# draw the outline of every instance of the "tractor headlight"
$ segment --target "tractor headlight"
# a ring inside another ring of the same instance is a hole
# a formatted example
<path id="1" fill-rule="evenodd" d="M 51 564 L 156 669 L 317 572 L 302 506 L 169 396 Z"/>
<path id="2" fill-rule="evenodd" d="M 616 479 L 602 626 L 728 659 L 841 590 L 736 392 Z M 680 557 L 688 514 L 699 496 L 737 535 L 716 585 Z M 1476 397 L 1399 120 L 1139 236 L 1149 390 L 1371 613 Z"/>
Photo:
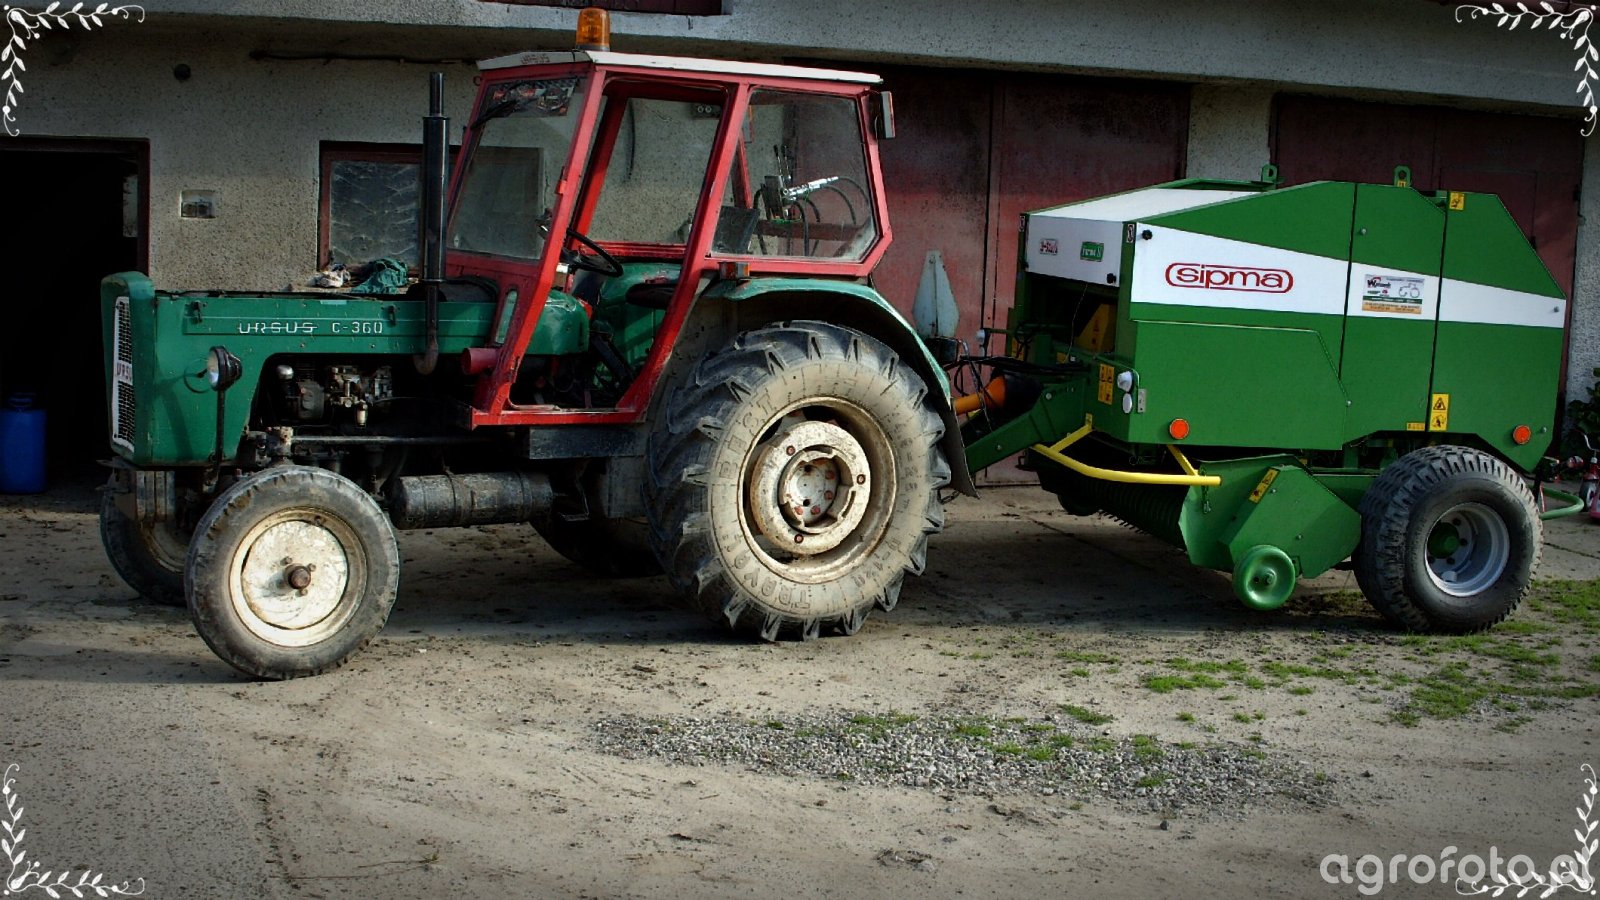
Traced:
<path id="1" fill-rule="evenodd" d="M 223 346 L 212 347 L 206 358 L 204 374 L 207 382 L 214 391 L 225 391 L 240 379 L 242 372 L 242 362 Z"/>

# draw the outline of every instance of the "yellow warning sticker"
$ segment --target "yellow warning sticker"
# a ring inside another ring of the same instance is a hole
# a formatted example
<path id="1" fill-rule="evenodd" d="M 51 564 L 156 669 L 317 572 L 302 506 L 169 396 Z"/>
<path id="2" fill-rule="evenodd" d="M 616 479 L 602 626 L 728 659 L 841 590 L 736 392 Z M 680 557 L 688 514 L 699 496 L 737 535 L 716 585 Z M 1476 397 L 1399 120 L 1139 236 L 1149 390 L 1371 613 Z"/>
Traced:
<path id="1" fill-rule="evenodd" d="M 1099 402 L 1109 405 L 1113 402 L 1114 394 L 1114 384 L 1115 371 L 1113 366 L 1101 363 L 1099 367 L 1099 381 L 1097 395 Z"/>
<path id="2" fill-rule="evenodd" d="M 1278 469 L 1269 469 L 1265 474 L 1263 478 L 1253 490 L 1249 497 L 1250 503 L 1259 503 L 1268 491 L 1278 475 Z"/>
<path id="3" fill-rule="evenodd" d="M 1430 411 L 1427 426 L 1427 431 L 1448 431 L 1449 422 L 1450 395 L 1446 393 L 1434 393 L 1430 403 Z"/>
<path id="4" fill-rule="evenodd" d="M 1406 430 L 1409 432 L 1422 432 L 1426 430 L 1426 423 L 1418 421 L 1419 422 L 1410 422 L 1406 423 Z"/>
<path id="5" fill-rule="evenodd" d="M 1462 192 L 1449 192 L 1448 206 L 1450 210 L 1457 211 L 1464 210 L 1465 202 L 1465 194 Z"/>

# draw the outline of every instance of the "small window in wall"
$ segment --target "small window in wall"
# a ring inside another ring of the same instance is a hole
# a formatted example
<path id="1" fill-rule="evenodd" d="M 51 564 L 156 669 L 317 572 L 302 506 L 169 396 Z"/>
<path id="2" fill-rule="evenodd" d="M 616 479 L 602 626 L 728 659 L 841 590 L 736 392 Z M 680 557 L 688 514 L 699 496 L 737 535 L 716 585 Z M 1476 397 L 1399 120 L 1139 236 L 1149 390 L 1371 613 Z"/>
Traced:
<path id="1" fill-rule="evenodd" d="M 319 264 L 342 263 L 350 266 L 382 257 L 394 257 L 414 267 L 420 264 L 417 217 L 420 203 L 421 147 L 416 145 L 369 144 L 322 142 L 321 149 Z"/>

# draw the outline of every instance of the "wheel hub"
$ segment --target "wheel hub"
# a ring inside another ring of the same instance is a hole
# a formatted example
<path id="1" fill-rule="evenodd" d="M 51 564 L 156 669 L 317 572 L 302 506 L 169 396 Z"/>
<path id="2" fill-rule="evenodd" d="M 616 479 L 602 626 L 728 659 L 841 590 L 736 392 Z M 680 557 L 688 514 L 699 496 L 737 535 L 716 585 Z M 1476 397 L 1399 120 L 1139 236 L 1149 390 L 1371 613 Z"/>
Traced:
<path id="1" fill-rule="evenodd" d="M 1472 597 L 1494 585 L 1505 571 L 1510 558 L 1510 537 L 1506 524 L 1498 514 L 1482 503 L 1465 503 L 1447 510 L 1430 531 L 1427 543 L 1429 577 L 1440 590 L 1455 597 Z"/>
<path id="2" fill-rule="evenodd" d="M 318 521 L 293 520 L 276 523 L 264 530 L 250 546 L 240 571 L 240 586 L 245 603 L 260 622 L 277 629 L 294 630 L 309 628 L 328 618 L 341 604 L 349 578 L 349 563 L 338 538 Z"/>
<path id="3" fill-rule="evenodd" d="M 803 421 L 778 431 L 758 448 L 748 499 L 755 524 L 764 535 L 797 556 L 813 556 L 838 547 L 854 530 L 866 515 L 872 482 L 871 466 L 861 445 L 848 431 L 831 422 Z"/>

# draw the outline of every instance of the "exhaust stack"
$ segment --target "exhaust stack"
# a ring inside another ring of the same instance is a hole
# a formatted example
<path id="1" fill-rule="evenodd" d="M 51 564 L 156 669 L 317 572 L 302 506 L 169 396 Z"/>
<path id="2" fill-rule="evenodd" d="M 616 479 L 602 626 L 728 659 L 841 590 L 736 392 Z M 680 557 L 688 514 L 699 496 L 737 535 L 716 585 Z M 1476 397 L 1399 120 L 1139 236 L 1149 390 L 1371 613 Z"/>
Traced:
<path id="1" fill-rule="evenodd" d="M 423 140 L 422 199 L 419 217 L 423 296 L 426 307 L 426 348 L 424 353 L 413 358 L 419 374 L 430 375 L 438 362 L 438 313 L 443 270 L 448 154 L 448 118 L 443 115 L 443 72 L 430 73 L 429 90 L 429 113 L 424 118 Z"/>

